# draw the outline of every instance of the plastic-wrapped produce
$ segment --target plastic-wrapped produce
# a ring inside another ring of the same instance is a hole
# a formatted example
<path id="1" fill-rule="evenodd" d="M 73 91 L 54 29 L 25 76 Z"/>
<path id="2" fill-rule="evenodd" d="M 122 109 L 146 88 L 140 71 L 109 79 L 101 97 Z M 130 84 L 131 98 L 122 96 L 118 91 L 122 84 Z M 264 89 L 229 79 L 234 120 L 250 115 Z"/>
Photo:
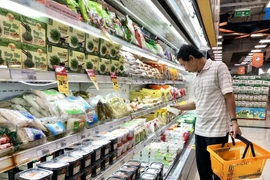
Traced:
<path id="1" fill-rule="evenodd" d="M 46 137 L 44 133 L 40 130 L 34 128 L 30 128 L 26 127 L 24 128 L 19 128 L 17 132 L 18 138 L 23 144 L 28 144 L 29 142 L 45 138 Z"/>
<path id="2" fill-rule="evenodd" d="M 61 93 L 55 90 L 51 89 L 49 90 L 34 90 L 33 92 L 42 99 L 46 102 L 47 101 L 51 102 L 54 101 L 59 100 L 65 98 L 65 96 Z"/>
<path id="3" fill-rule="evenodd" d="M 0 109 L 0 113 L 4 118 L 8 120 L 8 122 L 15 126 L 20 127 L 33 127 L 39 129 L 43 131 L 46 131 L 46 129 L 42 124 L 40 121 L 30 114 L 31 113 L 17 111 L 4 109 Z"/>

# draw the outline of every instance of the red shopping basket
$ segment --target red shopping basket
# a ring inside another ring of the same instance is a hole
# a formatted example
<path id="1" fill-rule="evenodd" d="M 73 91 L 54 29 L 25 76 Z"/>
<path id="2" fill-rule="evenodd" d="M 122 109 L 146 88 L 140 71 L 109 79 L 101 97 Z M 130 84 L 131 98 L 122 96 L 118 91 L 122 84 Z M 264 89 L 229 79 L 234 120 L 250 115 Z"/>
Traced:
<path id="1" fill-rule="evenodd" d="M 233 142 L 224 144 L 211 145 L 207 147 L 207 151 L 210 153 L 212 169 L 214 173 L 218 176 L 223 180 L 233 180 L 244 179 L 248 178 L 251 179 L 260 177 L 263 171 L 263 169 L 267 159 L 270 158 L 270 152 L 251 142 L 239 135 L 235 137 L 243 142 L 234 142 L 233 138 L 232 139 Z"/>

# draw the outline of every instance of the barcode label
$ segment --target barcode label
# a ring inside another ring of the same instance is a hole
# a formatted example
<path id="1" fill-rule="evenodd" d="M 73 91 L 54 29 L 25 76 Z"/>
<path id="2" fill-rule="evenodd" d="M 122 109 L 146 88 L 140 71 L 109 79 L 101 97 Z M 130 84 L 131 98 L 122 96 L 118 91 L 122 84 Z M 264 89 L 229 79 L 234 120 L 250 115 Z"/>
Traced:
<path id="1" fill-rule="evenodd" d="M 49 147 L 47 146 L 45 147 L 41 148 L 43 149 L 38 149 L 37 152 L 37 156 L 41 157 L 46 155 L 50 153 Z"/>
<path id="2" fill-rule="evenodd" d="M 67 144 L 66 140 L 62 140 L 60 141 L 59 141 L 57 146 L 59 150 L 60 149 L 61 149 L 67 146 Z"/>

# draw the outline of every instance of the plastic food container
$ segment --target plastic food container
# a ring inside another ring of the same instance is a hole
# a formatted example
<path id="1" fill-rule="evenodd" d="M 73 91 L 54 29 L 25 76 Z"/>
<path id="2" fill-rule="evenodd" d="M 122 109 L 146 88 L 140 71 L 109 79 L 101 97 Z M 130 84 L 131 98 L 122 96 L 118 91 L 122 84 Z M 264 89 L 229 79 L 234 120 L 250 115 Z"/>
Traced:
<path id="1" fill-rule="evenodd" d="M 78 148 L 83 144 L 79 143 L 75 143 L 77 144 L 74 144 L 64 149 L 69 151 L 72 150 L 73 150 Z"/>
<path id="2" fill-rule="evenodd" d="M 83 175 L 83 173 L 79 173 L 73 176 L 69 176 L 71 177 L 66 178 L 66 180 L 81 180 Z"/>
<path id="3" fill-rule="evenodd" d="M 140 179 L 143 180 L 157 180 L 157 175 L 154 174 L 144 173 L 142 174 Z"/>
<path id="4" fill-rule="evenodd" d="M 132 180 L 136 178 L 137 167 L 133 166 L 127 166 L 125 165 L 121 167 L 120 170 L 125 171 L 131 174 L 131 178 Z"/>
<path id="5" fill-rule="evenodd" d="M 110 157 L 108 154 L 107 157 L 106 155 L 101 163 L 101 171 L 102 171 L 106 170 L 109 166 L 110 162 L 109 164 Z"/>
<path id="6" fill-rule="evenodd" d="M 139 161 L 133 160 L 128 161 L 125 165 L 134 166 L 138 168 L 137 170 L 137 174 L 136 172 L 137 176 L 140 172 L 141 162 Z"/>
<path id="7" fill-rule="evenodd" d="M 117 158 L 118 150 L 113 151 L 110 155 L 110 165 L 114 164 L 116 162 Z"/>
<path id="8" fill-rule="evenodd" d="M 29 169 L 16 174 L 15 177 L 16 180 L 51 180 L 53 173 L 53 172 L 48 170 L 37 168 L 31 168 L 33 169 Z"/>
<path id="9" fill-rule="evenodd" d="M 156 174 L 158 179 L 161 179 L 162 175 L 161 173 L 161 169 L 155 168 L 148 168 L 146 169 L 145 169 L 144 173 L 145 171 L 145 173 Z"/>
<path id="10" fill-rule="evenodd" d="M 131 177 L 132 179 L 132 174 L 128 172 L 120 170 L 117 171 L 112 175 L 123 178 L 127 180 L 132 180 Z"/>
<path id="11" fill-rule="evenodd" d="M 81 161 L 81 168 L 82 170 L 87 167 L 91 165 L 91 161 L 93 153 L 93 151 L 89 150 L 89 151 L 85 149 L 79 148 L 80 149 L 76 149 L 70 152 L 71 155 L 77 156 L 81 156 L 83 157 Z"/>
<path id="12" fill-rule="evenodd" d="M 53 173 L 52 180 L 64 180 L 67 175 L 67 171 L 69 164 L 65 162 L 61 162 L 56 160 L 51 160 L 53 161 L 48 161 L 37 165 L 38 168 L 40 168 L 52 171 Z"/>
<path id="13" fill-rule="evenodd" d="M 110 148 L 110 152 L 112 152 L 116 150 L 118 146 L 117 144 L 118 140 L 117 142 L 117 137 L 106 137 L 106 141 L 107 140 L 111 142 Z"/>
<path id="14" fill-rule="evenodd" d="M 92 177 L 95 177 L 101 173 L 101 162 L 103 161 L 99 160 L 101 161 L 97 161 L 92 167 Z"/>
<path id="15" fill-rule="evenodd" d="M 125 153 L 128 149 L 129 143 L 127 142 L 121 146 L 123 147 L 122 152 L 123 153 Z"/>
<path id="16" fill-rule="evenodd" d="M 123 178 L 115 176 L 111 176 L 106 180 L 125 180 L 127 179 Z"/>
<path id="17" fill-rule="evenodd" d="M 118 151 L 117 156 L 118 157 L 120 157 L 122 154 L 124 145 L 123 147 L 123 145 L 119 147 L 118 148 L 117 153 Z"/>
<path id="18" fill-rule="evenodd" d="M 138 177 L 140 173 L 139 168 L 136 166 L 131 166 L 126 164 L 121 167 L 132 169 L 132 173 L 134 170 L 135 177 Z"/>
<path id="19" fill-rule="evenodd" d="M 99 140 L 101 141 L 93 141 L 92 144 L 95 145 L 102 146 L 101 151 L 101 157 L 103 157 L 109 154 L 111 147 L 111 142 L 109 141 L 103 140 Z"/>
<path id="20" fill-rule="evenodd" d="M 141 162 L 141 167 L 148 167 L 149 165 L 149 163 L 144 161 Z"/>
<path id="21" fill-rule="evenodd" d="M 85 167 L 84 173 L 82 177 L 82 180 L 91 180 L 92 178 L 92 167 L 90 166 L 86 168 Z"/>
<path id="22" fill-rule="evenodd" d="M 152 162 L 149 167 L 152 168 L 156 168 L 162 170 L 160 172 L 162 176 L 163 172 L 164 164 L 160 162 Z"/>
<path id="23" fill-rule="evenodd" d="M 92 158 L 91 163 L 92 161 L 92 164 L 99 160 L 100 160 L 101 156 L 101 150 L 102 146 L 98 145 L 93 145 L 90 143 L 87 144 L 81 148 L 84 149 L 85 149 L 89 151 L 93 151 Z"/>
<path id="24" fill-rule="evenodd" d="M 80 172 L 81 168 L 81 164 L 82 156 L 74 156 L 69 153 L 65 154 L 64 154 L 56 158 L 56 160 L 61 161 L 59 162 L 64 162 L 69 163 L 68 171 L 67 176 L 73 176 L 78 173 Z"/>

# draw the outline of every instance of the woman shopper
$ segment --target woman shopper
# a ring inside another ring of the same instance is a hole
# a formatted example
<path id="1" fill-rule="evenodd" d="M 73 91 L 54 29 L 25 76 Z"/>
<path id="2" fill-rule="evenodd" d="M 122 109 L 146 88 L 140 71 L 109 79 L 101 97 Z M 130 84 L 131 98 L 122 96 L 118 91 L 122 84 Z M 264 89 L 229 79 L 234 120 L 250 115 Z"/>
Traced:
<path id="1" fill-rule="evenodd" d="M 213 180 L 213 173 L 211 167 L 210 153 L 206 150 L 208 145 L 217 144 L 228 142 L 228 133 L 232 124 L 233 136 L 234 138 L 236 133 L 241 135 L 241 131 L 237 123 L 236 114 L 235 97 L 233 93 L 232 82 L 230 73 L 227 67 L 223 62 L 217 61 L 213 61 L 210 59 L 206 59 L 200 51 L 191 45 L 183 45 L 178 52 L 177 59 L 180 63 L 187 71 L 196 73 L 196 76 L 192 83 L 194 97 L 194 101 L 185 105 L 171 105 L 180 110 L 196 110 L 197 116 L 195 131 L 196 159 L 198 172 L 201 180 Z M 215 180 L 219 179 L 215 174 L 214 176 Z"/>

